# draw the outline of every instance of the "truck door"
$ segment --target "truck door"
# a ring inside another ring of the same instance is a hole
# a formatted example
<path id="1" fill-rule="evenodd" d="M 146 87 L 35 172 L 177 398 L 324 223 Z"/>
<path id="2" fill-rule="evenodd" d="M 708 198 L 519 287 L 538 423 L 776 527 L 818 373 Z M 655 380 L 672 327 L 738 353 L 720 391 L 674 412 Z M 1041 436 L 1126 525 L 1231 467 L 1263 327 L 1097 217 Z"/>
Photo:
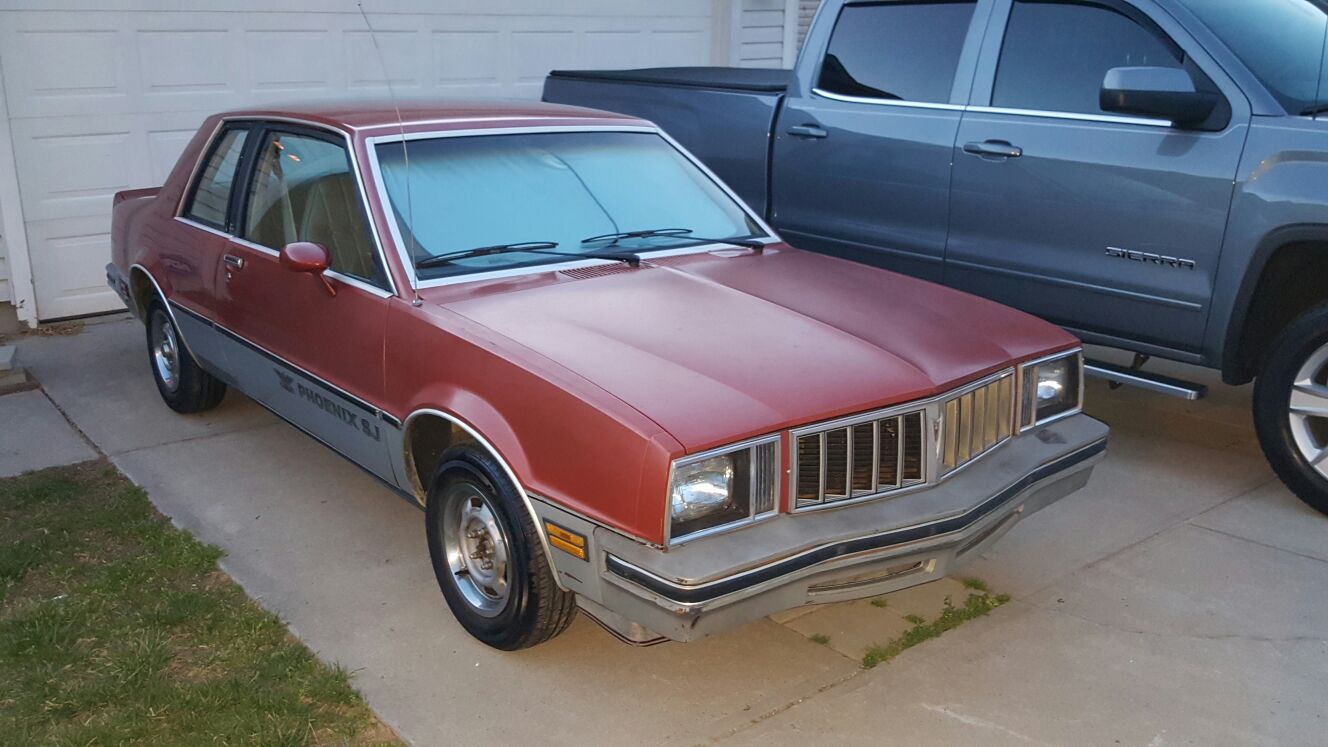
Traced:
<path id="1" fill-rule="evenodd" d="M 1000 0 L 984 43 L 975 78 L 973 101 L 963 117 L 955 147 L 951 213 L 945 275 L 946 283 L 1009 304 L 1066 326 L 1090 341 L 1164 353 L 1195 353 L 1201 344 L 1236 172 L 1250 116 L 1244 98 L 1176 23 L 1145 0 Z M 1201 129 L 1178 129 L 1162 119 L 1114 116 L 1099 108 L 1099 93 L 1109 68 L 1143 66 L 1186 69 L 1198 89 L 1219 92 L 1221 102 Z"/>
<path id="2" fill-rule="evenodd" d="M 792 244 L 935 280 L 941 279 L 947 226 L 952 151 L 989 5 L 972 0 L 916 0 L 845 4 L 836 18 L 819 18 L 805 52 L 821 62 L 801 64 L 775 126 L 771 213 L 774 224 Z"/>

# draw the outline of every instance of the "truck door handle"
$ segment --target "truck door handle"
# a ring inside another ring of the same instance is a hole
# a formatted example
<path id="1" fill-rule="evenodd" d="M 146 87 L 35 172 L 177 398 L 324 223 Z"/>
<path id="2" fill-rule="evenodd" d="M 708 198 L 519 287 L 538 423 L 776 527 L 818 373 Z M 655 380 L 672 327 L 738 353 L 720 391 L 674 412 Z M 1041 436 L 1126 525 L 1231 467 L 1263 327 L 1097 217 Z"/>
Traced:
<path id="1" fill-rule="evenodd" d="M 981 142 L 971 142 L 964 144 L 963 151 L 969 154 L 986 157 L 1013 158 L 1021 157 L 1023 153 L 1022 148 L 1013 145 L 1006 141 L 998 140 L 988 140 Z"/>
<path id="2" fill-rule="evenodd" d="M 796 137 L 811 138 L 819 139 L 828 137 L 828 132 L 817 125 L 805 125 L 793 126 L 788 129 L 787 133 Z"/>
<path id="3" fill-rule="evenodd" d="M 243 258 L 232 254 L 225 254 L 222 259 L 229 269 L 237 270 L 241 270 L 245 267 L 245 262 Z"/>

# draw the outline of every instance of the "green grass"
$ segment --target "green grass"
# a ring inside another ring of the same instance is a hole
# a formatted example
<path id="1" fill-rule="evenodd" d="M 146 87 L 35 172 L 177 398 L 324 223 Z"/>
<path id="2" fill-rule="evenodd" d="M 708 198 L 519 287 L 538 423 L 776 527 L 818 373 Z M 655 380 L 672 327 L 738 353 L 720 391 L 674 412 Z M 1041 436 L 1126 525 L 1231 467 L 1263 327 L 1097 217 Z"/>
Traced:
<path id="1" fill-rule="evenodd" d="M 0 736 L 6 744 L 67 744 L 278 745 L 395 743 L 395 737 L 374 716 L 350 684 L 348 671 L 325 665 L 290 635 L 279 619 L 255 605 L 216 565 L 223 552 L 172 527 L 149 503 L 144 493 L 103 462 L 0 479 Z"/>
<path id="2" fill-rule="evenodd" d="M 820 645 L 828 645 L 831 639 L 830 636 L 819 633 L 809 635 L 809 640 Z"/>
<path id="3" fill-rule="evenodd" d="M 1010 600 L 1007 594 L 993 595 L 988 592 L 984 583 L 971 579 L 964 582 L 968 589 L 979 589 L 973 583 L 981 584 L 981 589 L 969 595 L 962 606 L 956 607 L 950 599 L 946 598 L 943 611 L 936 621 L 929 622 L 917 615 L 908 615 L 904 618 L 914 626 L 884 645 L 872 646 L 865 652 L 862 663 L 864 667 L 871 668 L 894 658 L 906 650 L 927 640 L 937 637 L 969 620 L 984 616 Z"/>
<path id="4" fill-rule="evenodd" d="M 870 604 L 875 607 L 882 608 L 888 607 L 888 601 L 886 597 L 882 596 L 871 599 Z"/>

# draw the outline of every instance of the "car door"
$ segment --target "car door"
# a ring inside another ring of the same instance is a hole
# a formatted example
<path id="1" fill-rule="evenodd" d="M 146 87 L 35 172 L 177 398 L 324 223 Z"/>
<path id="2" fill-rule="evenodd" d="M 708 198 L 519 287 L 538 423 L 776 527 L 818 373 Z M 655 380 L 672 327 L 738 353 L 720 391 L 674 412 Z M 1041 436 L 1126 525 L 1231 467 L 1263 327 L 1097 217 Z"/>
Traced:
<path id="1" fill-rule="evenodd" d="M 1194 358 L 1202 340 L 1236 172 L 1248 125 L 1248 104 L 1221 71 L 1170 17 L 1146 0 L 1003 0 L 995 11 L 975 77 L 973 102 L 963 117 L 956 146 L 945 279 L 948 284 L 1009 304 L 1069 327 L 1089 341 L 1127 345 L 1136 350 Z M 1164 120 L 1110 115 L 1099 107 L 1099 92 L 1108 69 L 1127 66 L 1178 67 L 1187 71 L 1198 89 L 1219 91 L 1221 103 L 1201 129 L 1177 129 Z"/>
<path id="2" fill-rule="evenodd" d="M 180 334 L 197 360 L 208 369 L 225 376 L 227 367 L 223 346 L 211 322 L 216 318 L 220 259 L 227 249 L 231 230 L 231 206 L 237 175 L 241 168 L 250 132 L 249 124 L 241 122 L 221 124 L 205 149 L 179 207 L 176 219 L 177 226 L 167 237 L 179 237 L 178 241 L 163 241 L 160 271 L 169 275 L 170 284 L 175 323 L 181 325 Z"/>
<path id="3" fill-rule="evenodd" d="M 384 329 L 392 288 L 366 214 L 345 138 L 339 134 L 284 124 L 266 126 L 254 136 L 243 198 L 237 208 L 237 233 L 223 257 L 223 297 L 220 321 L 236 343 L 228 354 L 242 389 L 272 410 L 385 480 L 394 479 L 388 457 L 386 430 L 392 421 L 377 408 L 383 397 Z M 322 245 L 330 256 L 330 270 L 322 277 L 288 270 L 278 261 L 281 248 L 297 241 Z"/>
<path id="4" fill-rule="evenodd" d="M 953 147 L 989 5 L 987 0 L 902 0 L 844 4 L 827 37 L 815 35 L 808 42 L 825 46 L 818 70 L 800 70 L 775 125 L 771 212 L 774 224 L 793 244 L 939 281 L 941 276 L 948 217 L 949 185 Z"/>

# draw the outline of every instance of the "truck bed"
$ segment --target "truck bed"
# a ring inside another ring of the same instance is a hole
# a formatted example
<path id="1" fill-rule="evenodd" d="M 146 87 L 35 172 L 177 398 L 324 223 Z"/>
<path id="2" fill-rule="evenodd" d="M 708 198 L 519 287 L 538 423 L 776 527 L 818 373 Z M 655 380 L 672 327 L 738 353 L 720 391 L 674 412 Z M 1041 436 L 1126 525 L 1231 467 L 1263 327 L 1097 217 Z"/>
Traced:
<path id="1" fill-rule="evenodd" d="M 542 100 L 623 113 L 652 121 L 702 160 L 759 213 L 766 214 L 770 143 L 770 135 L 779 106 L 792 76 L 791 70 L 748 68 L 702 67 L 676 67 L 626 70 L 554 71 L 546 77 Z"/>
<path id="2" fill-rule="evenodd" d="M 662 67 L 616 70 L 554 70 L 549 73 L 549 78 L 601 81 L 704 88 L 769 93 L 783 93 L 787 88 L 793 71 L 785 69 L 717 67 Z"/>

